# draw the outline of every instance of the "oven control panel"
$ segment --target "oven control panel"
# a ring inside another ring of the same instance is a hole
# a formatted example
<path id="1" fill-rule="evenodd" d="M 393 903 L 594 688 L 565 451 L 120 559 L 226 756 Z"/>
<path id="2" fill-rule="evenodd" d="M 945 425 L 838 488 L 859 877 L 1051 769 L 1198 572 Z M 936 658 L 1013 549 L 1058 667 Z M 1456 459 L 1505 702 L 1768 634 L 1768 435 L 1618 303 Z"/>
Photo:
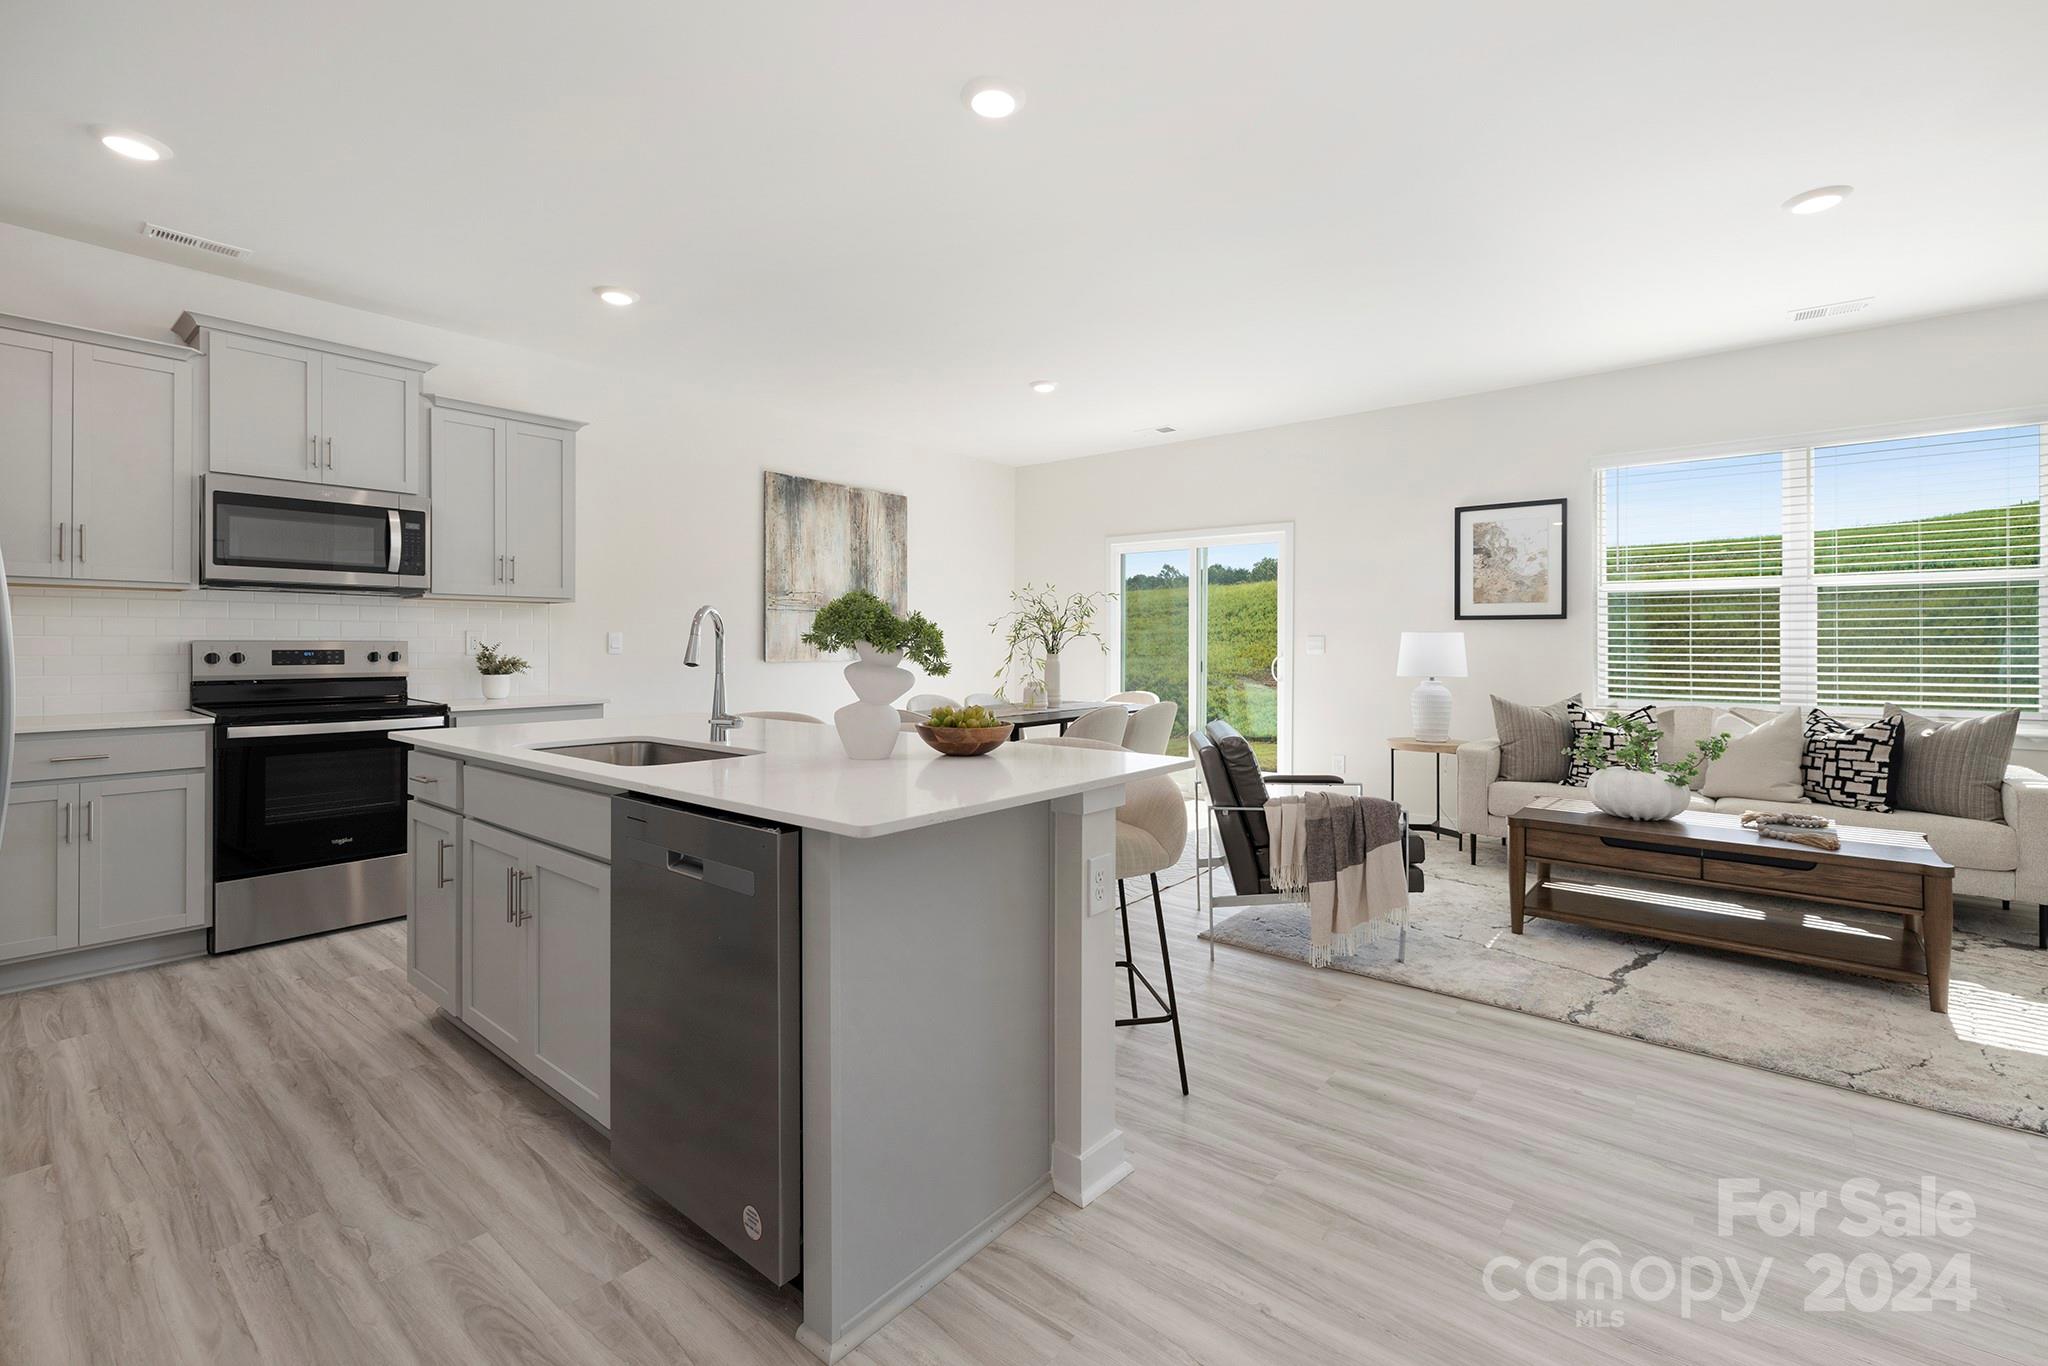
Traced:
<path id="1" fill-rule="evenodd" d="M 192 677 L 196 681 L 249 678 L 404 676 L 410 648 L 405 641 L 194 641 L 191 646 Z"/>

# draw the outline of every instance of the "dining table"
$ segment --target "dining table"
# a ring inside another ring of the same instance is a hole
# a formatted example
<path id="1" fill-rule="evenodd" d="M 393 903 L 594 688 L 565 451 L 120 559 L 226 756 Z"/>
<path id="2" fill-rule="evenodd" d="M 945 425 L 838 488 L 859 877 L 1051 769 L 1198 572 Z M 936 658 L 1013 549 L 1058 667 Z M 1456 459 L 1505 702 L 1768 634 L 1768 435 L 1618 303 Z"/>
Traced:
<path id="1" fill-rule="evenodd" d="M 1138 709 L 1129 703 L 1117 704 L 1101 701 L 1083 701 L 1063 700 L 1057 703 L 1035 706 L 1016 704 L 999 705 L 989 709 L 997 719 L 1012 724 L 1012 740 L 1021 739 L 1024 729 L 1057 725 L 1060 734 L 1065 734 L 1068 725 L 1087 713 L 1107 705 L 1123 705 L 1129 714 Z"/>

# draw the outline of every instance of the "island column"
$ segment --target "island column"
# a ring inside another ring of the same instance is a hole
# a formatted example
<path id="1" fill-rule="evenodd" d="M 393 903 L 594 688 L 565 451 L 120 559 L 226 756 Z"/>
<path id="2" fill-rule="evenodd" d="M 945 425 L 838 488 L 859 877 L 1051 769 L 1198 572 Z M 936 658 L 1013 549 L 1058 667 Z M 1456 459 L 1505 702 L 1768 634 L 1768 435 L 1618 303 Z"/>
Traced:
<path id="1" fill-rule="evenodd" d="M 1054 1136 L 1051 1171 L 1055 1193 L 1082 1208 L 1132 1171 L 1115 1114 L 1117 975 L 1114 965 L 1120 955 L 1108 912 L 1115 900 L 1115 810 L 1124 803 L 1123 787 L 1095 789 L 1053 801 Z M 1092 871 L 1099 867 L 1106 873 L 1102 886 L 1093 885 Z"/>

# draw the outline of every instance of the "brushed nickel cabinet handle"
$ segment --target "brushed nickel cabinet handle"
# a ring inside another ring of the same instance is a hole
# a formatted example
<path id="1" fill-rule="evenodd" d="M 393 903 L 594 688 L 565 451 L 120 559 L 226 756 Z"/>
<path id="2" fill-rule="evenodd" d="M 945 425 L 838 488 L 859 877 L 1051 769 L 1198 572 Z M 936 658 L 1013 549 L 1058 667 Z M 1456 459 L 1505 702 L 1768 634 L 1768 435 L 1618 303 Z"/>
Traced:
<path id="1" fill-rule="evenodd" d="M 95 840 L 94 819 L 96 799 L 85 803 L 84 838 L 88 841 Z"/>
<path id="2" fill-rule="evenodd" d="M 319 439 L 317 435 L 309 435 L 309 448 L 308 467 L 316 469 L 320 467 L 319 448 Z"/>
<path id="3" fill-rule="evenodd" d="M 531 886 L 535 879 L 533 874 L 522 870 L 519 875 L 519 923 L 523 924 L 534 917 L 534 911 L 528 908 L 527 888 Z"/>
<path id="4" fill-rule="evenodd" d="M 64 561 L 66 556 L 66 538 L 67 524 L 60 522 L 56 523 L 56 559 L 60 562 Z"/>
<path id="5" fill-rule="evenodd" d="M 445 887 L 451 881 L 445 870 L 445 855 L 452 846 L 447 840 L 437 840 L 436 873 L 436 888 Z"/>
<path id="6" fill-rule="evenodd" d="M 76 526 L 76 560 L 82 564 L 86 558 L 86 529 L 85 524 L 81 523 Z"/>
<path id="7" fill-rule="evenodd" d="M 422 775 L 413 775 L 410 780 L 414 783 L 423 784 L 437 784 L 438 779 L 434 777 Z"/>
<path id="8" fill-rule="evenodd" d="M 510 582 L 516 583 L 516 555 L 511 557 L 509 561 L 510 571 Z"/>
<path id="9" fill-rule="evenodd" d="M 516 882 L 517 868 L 508 864 L 505 900 L 506 906 L 506 923 L 511 924 L 516 923 L 514 916 L 513 898 Z"/>
<path id="10" fill-rule="evenodd" d="M 55 756 L 44 761 L 53 764 L 100 761 L 108 760 L 111 755 L 104 753 L 99 754 L 88 754 L 73 756 Z"/>
<path id="11" fill-rule="evenodd" d="M 329 470 L 333 469 L 333 438 L 330 436 L 325 439 L 326 451 L 325 468 Z"/>
<path id="12" fill-rule="evenodd" d="M 72 803 L 66 801 L 62 804 L 63 826 L 63 843 L 69 845 L 73 842 L 72 831 Z"/>

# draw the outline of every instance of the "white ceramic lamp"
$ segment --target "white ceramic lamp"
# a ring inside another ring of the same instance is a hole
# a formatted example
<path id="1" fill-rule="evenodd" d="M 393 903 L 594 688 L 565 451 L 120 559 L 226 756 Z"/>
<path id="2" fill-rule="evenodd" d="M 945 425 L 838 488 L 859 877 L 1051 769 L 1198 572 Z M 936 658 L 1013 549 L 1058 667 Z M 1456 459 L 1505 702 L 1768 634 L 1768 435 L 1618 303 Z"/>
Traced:
<path id="1" fill-rule="evenodd" d="M 1438 679 L 1468 676 L 1464 632 L 1402 632 L 1397 667 L 1398 677 L 1425 679 L 1413 692 L 1411 700 L 1412 735 L 1420 740 L 1443 740 L 1449 738 L 1452 709 L 1451 693 Z"/>

